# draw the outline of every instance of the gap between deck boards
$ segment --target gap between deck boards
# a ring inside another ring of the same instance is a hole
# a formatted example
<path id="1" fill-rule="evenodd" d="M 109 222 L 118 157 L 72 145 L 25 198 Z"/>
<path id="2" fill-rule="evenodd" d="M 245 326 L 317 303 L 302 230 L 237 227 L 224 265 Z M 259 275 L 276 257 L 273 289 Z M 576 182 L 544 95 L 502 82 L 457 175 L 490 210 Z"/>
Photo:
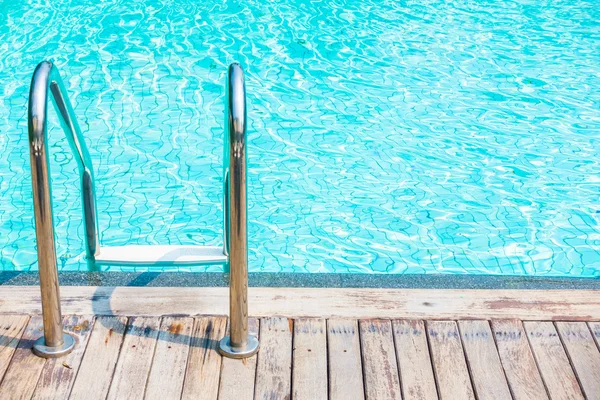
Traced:
<path id="1" fill-rule="evenodd" d="M 285 316 L 291 318 L 306 317 L 329 318 L 369 318 L 460 319 L 481 319 L 512 318 L 524 320 L 546 320 L 591 321 L 600 320 L 600 291 L 581 290 L 469 290 L 402 289 L 276 288 L 257 288 L 249 288 L 249 315 L 255 317 Z M 143 316 L 181 315 L 228 315 L 229 288 L 115 287 L 67 286 L 61 288 L 61 305 L 64 314 L 94 315 Z M 0 291 L 0 314 L 41 314 L 40 292 L 38 287 L 24 286 L 1 286 Z"/>

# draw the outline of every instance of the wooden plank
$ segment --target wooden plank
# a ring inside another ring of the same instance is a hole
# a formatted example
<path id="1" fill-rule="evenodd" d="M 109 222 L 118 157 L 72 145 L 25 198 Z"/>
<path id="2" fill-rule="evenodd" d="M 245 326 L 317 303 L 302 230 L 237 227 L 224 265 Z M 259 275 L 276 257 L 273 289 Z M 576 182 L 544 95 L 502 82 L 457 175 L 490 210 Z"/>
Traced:
<path id="1" fill-rule="evenodd" d="M 222 400 L 252 400 L 254 396 L 254 391 L 256 376 L 257 354 L 249 358 L 240 360 L 228 358 L 223 358 L 219 388 L 218 398 Z M 249 329 L 249 333 L 256 336 L 260 339 L 259 334 L 259 320 L 253 318 L 248 319 Z"/>
<path id="2" fill-rule="evenodd" d="M 80 366 L 72 389 L 70 398 L 91 400 L 98 399 L 105 399 L 108 393 L 114 370 L 118 359 L 124 336 L 125 329 L 127 325 L 127 317 L 101 317 L 96 319 L 93 327 L 83 359 Z"/>
<path id="3" fill-rule="evenodd" d="M 404 399 L 438 399 L 437 392 L 429 351 L 427 340 L 427 335 L 424 322 L 420 320 L 395 320 L 393 324 L 394 337 L 396 349 L 396 354 L 401 378 L 400 380 Z"/>
<path id="4" fill-rule="evenodd" d="M 0 382 L 8 368 L 9 364 L 12 359 L 13 355 L 29 321 L 29 316 L 25 315 L 4 315 L 0 317 Z"/>
<path id="5" fill-rule="evenodd" d="M 452 321 L 427 321 L 427 330 L 435 376 L 437 381 L 439 396 L 442 400 L 446 399 L 450 400 L 457 399 L 475 399 L 466 362 L 461 343 L 460 336 L 456 323 Z"/>
<path id="6" fill-rule="evenodd" d="M 294 321 L 292 385 L 293 391 L 292 399 L 300 400 L 310 400 L 327 399 L 328 395 L 327 364 L 327 353 L 326 322 L 322 319 L 298 319 Z"/>
<path id="7" fill-rule="evenodd" d="M 0 399 L 9 399 L 13 400 L 26 399 L 31 399 L 46 360 L 33 354 L 32 349 L 34 342 L 43 335 L 43 325 L 41 316 L 35 316 L 30 319 L 13 355 L 12 360 L 8 368 L 0 385 Z"/>
<path id="8" fill-rule="evenodd" d="M 590 322 L 588 324 L 598 347 L 600 350 L 600 322 Z"/>
<path id="9" fill-rule="evenodd" d="M 600 353 L 587 324 L 583 322 L 556 322 L 557 329 L 580 384 L 586 398 L 591 399 L 600 399 Z"/>
<path id="10" fill-rule="evenodd" d="M 578 383 L 557 332 L 552 322 L 541 322 L 527 321 L 523 323 L 532 350 L 549 395 L 551 399 L 555 400 L 572 399 L 583 399 L 583 395 L 579 387 Z"/>
<path id="11" fill-rule="evenodd" d="M 32 399 L 67 399 L 69 395 L 86 349 L 94 321 L 93 316 L 69 316 L 64 318 L 63 327 L 64 331 L 70 333 L 76 338 L 77 342 L 73 351 L 69 354 L 63 357 L 56 359 L 48 359 L 45 364 Z"/>
<path id="12" fill-rule="evenodd" d="M 331 400 L 360 400 L 364 399 L 364 392 L 360 346 L 359 329 L 357 320 L 342 319 L 331 319 L 327 321 L 327 334 L 329 381 L 329 395 Z"/>
<path id="13" fill-rule="evenodd" d="M 457 290 L 423 289 L 272 288 L 250 287 L 248 302 L 250 315 L 256 317 L 269 317 L 275 315 L 283 315 L 293 318 L 309 317 L 322 318 L 357 318 L 428 319 L 490 319 L 513 318 L 524 320 L 581 320 L 585 321 L 600 320 L 600 290 Z M 137 315 L 152 316 L 175 315 L 228 315 L 229 288 L 184 287 L 176 289 L 161 287 L 65 287 L 61 288 L 63 310 L 64 314 L 87 315 Z M 0 290 L 0 314 L 41 314 L 39 287 L 3 286 Z"/>
<path id="14" fill-rule="evenodd" d="M 500 358 L 512 393 L 515 400 L 547 400 L 548 396 L 527 339 L 522 323 L 517 320 L 493 320 L 491 324 L 493 329 Z"/>
<path id="15" fill-rule="evenodd" d="M 289 399 L 291 395 L 292 342 L 293 320 L 285 318 L 265 318 L 260 320 L 260 329 L 261 347 L 258 354 L 256 376 L 255 399 Z"/>
<path id="16" fill-rule="evenodd" d="M 366 399 L 380 400 L 387 399 L 401 399 L 401 391 L 393 338 L 392 325 L 389 320 L 377 320 L 363 320 L 359 321 L 360 337 L 362 352 L 362 358 L 365 392 Z"/>
<path id="17" fill-rule="evenodd" d="M 154 400 L 179 399 L 181 396 L 186 370 L 189 348 L 194 321 L 192 318 L 176 317 L 166 317 L 162 319 L 154 356 L 146 388 L 145 399 Z"/>
<path id="18" fill-rule="evenodd" d="M 217 398 L 219 385 L 219 376 L 222 362 L 217 350 L 219 340 L 224 336 L 227 320 L 223 317 L 208 317 L 195 319 L 187 364 L 187 370 L 185 374 L 185 378 L 182 397 L 184 399 L 197 399 L 200 392 L 203 399 L 209 400 Z"/>
<path id="19" fill-rule="evenodd" d="M 498 353 L 492 332 L 488 321 L 474 320 L 469 321 L 459 321 L 458 323 L 467 362 L 471 375 L 473 386 L 479 400 L 493 400 L 510 399 L 511 395 L 505 375 Z"/>
<path id="20" fill-rule="evenodd" d="M 107 399 L 126 399 L 130 400 L 143 398 L 145 393 L 145 387 L 148 379 L 160 326 L 160 319 L 155 317 L 132 317 L 129 321 L 126 329 L 122 347 L 112 380 Z"/>

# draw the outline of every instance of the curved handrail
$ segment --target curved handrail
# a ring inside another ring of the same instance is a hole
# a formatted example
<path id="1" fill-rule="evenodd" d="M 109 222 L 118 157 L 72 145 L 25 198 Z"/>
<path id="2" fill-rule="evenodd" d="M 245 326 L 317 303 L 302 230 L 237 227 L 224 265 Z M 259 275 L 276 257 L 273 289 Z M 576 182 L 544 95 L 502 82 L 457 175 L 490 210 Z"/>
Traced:
<path id="1" fill-rule="evenodd" d="M 228 268 L 230 273 L 230 335 L 220 342 L 220 350 L 223 355 L 235 358 L 248 357 L 257 352 L 259 344 L 254 336 L 248 334 L 248 306 L 247 302 L 248 270 L 247 207 L 247 182 L 246 129 L 247 125 L 246 114 L 246 98 L 243 68 L 237 63 L 232 63 L 228 69 L 225 109 L 224 168 L 224 253 L 229 256 Z"/>
<path id="2" fill-rule="evenodd" d="M 45 61 L 37 65 L 32 78 L 29 96 L 28 119 L 28 130 L 30 150 L 36 236 L 44 323 L 44 340 L 33 348 L 41 356 L 54 357 L 70 350 L 73 346 L 67 334 L 63 336 L 60 305 L 54 229 L 50 177 L 49 155 L 47 143 L 47 122 L 48 88 L 52 94 L 53 103 L 59 117 L 60 122 L 76 160 L 80 174 L 84 220 L 86 251 L 87 257 L 93 259 L 99 249 L 94 181 L 91 159 L 59 73 L 53 63 Z"/>
<path id="3" fill-rule="evenodd" d="M 247 208 L 246 195 L 247 189 L 246 174 L 246 96 L 244 74 L 241 66 L 237 63 L 232 63 L 228 68 L 225 108 L 225 124 L 223 169 L 224 195 L 224 253 L 230 256 L 231 248 L 231 233 L 237 239 L 232 241 L 237 245 L 241 245 L 240 238 L 246 243 L 246 218 Z"/>
<path id="4" fill-rule="evenodd" d="M 36 210 L 40 207 L 40 216 L 36 216 L 36 228 L 39 222 L 53 230 L 52 219 L 51 197 L 49 175 L 48 157 L 46 145 L 47 139 L 47 119 L 48 89 L 50 89 L 54 106 L 78 166 L 80 176 L 83 207 L 86 255 L 92 260 L 99 250 L 98 229 L 93 168 L 90 156 L 71 104 L 66 94 L 65 88 L 57 68 L 52 62 L 44 61 L 39 64 L 34 72 L 30 89 L 28 119 L 32 170 L 34 181 L 34 199 Z"/>

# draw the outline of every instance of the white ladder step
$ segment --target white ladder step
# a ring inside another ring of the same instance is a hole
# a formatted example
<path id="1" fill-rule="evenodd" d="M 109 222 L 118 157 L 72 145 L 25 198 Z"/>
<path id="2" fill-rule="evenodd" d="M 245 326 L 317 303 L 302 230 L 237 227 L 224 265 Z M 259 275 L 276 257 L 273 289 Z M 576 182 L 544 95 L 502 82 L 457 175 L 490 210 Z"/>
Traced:
<path id="1" fill-rule="evenodd" d="M 162 245 L 127 245 L 125 246 L 101 247 L 100 254 L 95 257 L 95 263 L 99 265 L 140 266 L 188 266 L 214 264 L 227 264 L 228 258 L 223 252 L 223 247 L 211 246 Z"/>

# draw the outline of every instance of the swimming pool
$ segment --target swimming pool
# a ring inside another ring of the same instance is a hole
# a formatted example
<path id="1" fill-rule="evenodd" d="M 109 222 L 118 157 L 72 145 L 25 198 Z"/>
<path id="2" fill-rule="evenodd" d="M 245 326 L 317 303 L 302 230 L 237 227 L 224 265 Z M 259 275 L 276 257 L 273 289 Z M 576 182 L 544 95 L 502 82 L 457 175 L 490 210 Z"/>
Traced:
<path id="1" fill-rule="evenodd" d="M 26 113 L 29 80 L 37 63 L 50 57 L 59 66 L 89 147 L 96 170 L 99 220 L 102 244 L 221 244 L 221 184 L 224 84 L 228 64 L 237 60 L 245 67 L 248 98 L 250 272 L 458 273 L 575 276 L 600 276 L 600 12 L 594 1 L 427 2 L 368 1 L 208 2 L 154 1 L 70 1 L 41 4 L 32 1 L 4 3 L 0 10 L 0 260 L 3 270 L 31 270 L 36 266 Z M 50 128 L 51 160 L 59 268 L 63 271 L 85 269 L 82 224 L 76 167 L 64 136 L 55 122 Z"/>

